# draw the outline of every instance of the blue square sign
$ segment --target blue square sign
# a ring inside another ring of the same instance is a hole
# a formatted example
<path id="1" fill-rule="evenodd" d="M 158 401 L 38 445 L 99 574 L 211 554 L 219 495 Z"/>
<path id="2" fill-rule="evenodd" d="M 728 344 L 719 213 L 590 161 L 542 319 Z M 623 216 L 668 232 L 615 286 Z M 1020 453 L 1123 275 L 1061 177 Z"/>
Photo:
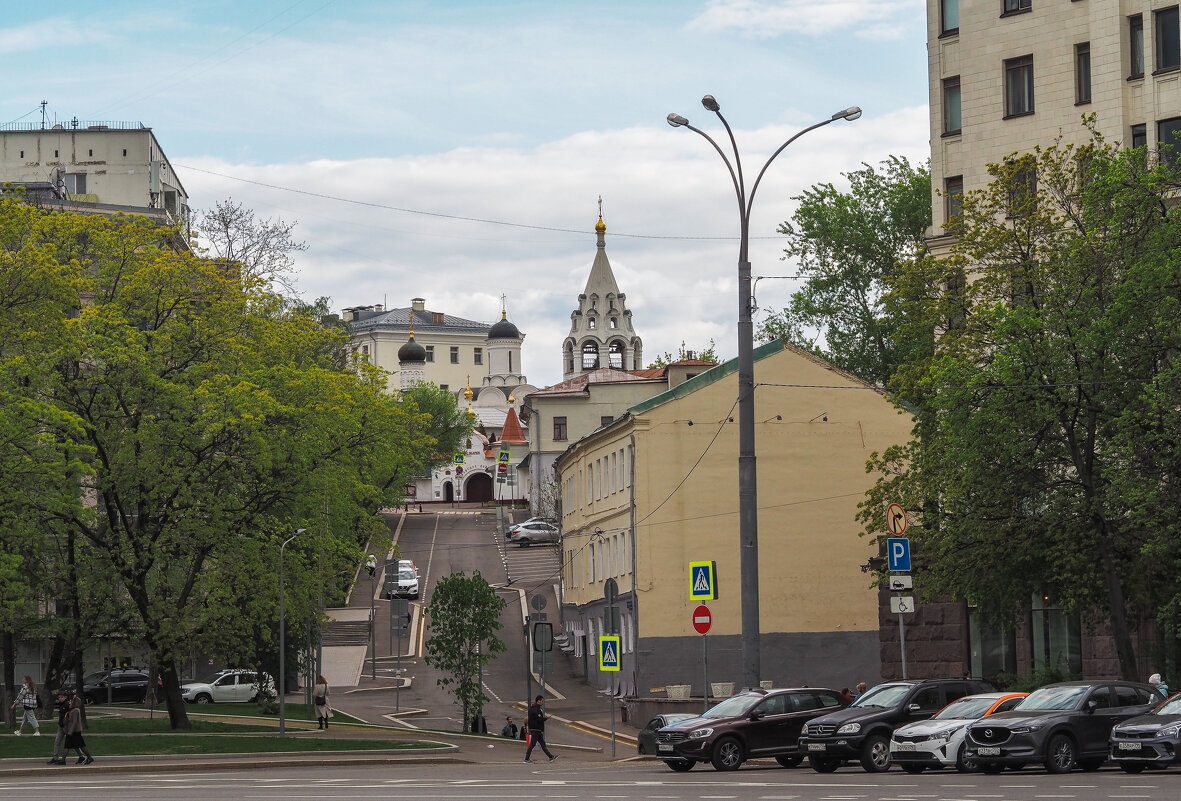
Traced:
<path id="1" fill-rule="evenodd" d="M 911 568 L 911 559 L 909 538 L 887 538 L 887 547 L 888 569 L 893 572 L 909 572 Z"/>

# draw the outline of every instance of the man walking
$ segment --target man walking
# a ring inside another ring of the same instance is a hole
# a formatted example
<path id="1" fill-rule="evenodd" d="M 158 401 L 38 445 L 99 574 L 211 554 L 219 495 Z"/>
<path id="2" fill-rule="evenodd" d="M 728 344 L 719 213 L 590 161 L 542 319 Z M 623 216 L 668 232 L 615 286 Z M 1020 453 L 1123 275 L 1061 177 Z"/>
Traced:
<path id="1" fill-rule="evenodd" d="M 66 736 L 66 718 L 70 710 L 70 703 L 65 690 L 59 690 L 56 699 L 55 708 L 58 714 L 58 728 L 54 744 L 53 757 L 47 764 L 54 765 L 66 765 L 63 744 Z"/>
<path id="2" fill-rule="evenodd" d="M 545 721 L 548 717 L 543 709 L 544 695 L 538 695 L 528 711 L 527 727 L 529 732 L 529 744 L 526 751 L 524 762 L 529 763 L 533 762 L 530 757 L 534 747 L 540 744 L 542 750 L 551 762 L 557 759 L 557 755 L 552 754 L 548 749 L 544 735 Z"/>

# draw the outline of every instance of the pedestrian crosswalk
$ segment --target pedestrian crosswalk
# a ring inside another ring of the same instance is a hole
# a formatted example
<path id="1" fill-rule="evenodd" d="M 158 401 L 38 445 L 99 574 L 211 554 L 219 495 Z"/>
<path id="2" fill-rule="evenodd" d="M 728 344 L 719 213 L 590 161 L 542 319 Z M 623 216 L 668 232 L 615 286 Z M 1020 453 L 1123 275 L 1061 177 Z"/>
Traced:
<path id="1" fill-rule="evenodd" d="M 508 578 L 514 585 L 529 584 L 552 584 L 558 582 L 561 576 L 562 560 L 560 547 L 555 544 L 539 544 L 526 547 L 522 547 L 510 542 L 502 541 L 498 544 L 503 557 Z"/>

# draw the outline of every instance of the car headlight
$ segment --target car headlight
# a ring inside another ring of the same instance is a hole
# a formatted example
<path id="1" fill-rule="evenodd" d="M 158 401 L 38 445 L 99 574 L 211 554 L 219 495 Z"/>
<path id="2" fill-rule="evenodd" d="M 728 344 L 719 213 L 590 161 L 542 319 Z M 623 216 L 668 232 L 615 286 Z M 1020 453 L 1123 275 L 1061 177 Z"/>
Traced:
<path id="1" fill-rule="evenodd" d="M 1042 723 L 1029 723 L 1031 724 L 1010 729 L 1012 734 L 1024 734 L 1040 730 L 1045 725 Z"/>
<path id="2" fill-rule="evenodd" d="M 702 739 L 711 736 L 713 732 L 713 728 L 701 728 L 691 731 L 688 735 L 688 739 Z"/>
<path id="3" fill-rule="evenodd" d="M 801 735 L 808 735 L 809 733 L 809 725 L 805 723 L 801 730 Z"/>
<path id="4" fill-rule="evenodd" d="M 927 738 L 928 741 L 933 742 L 937 742 L 949 740 L 950 732 L 940 732 L 929 735 Z"/>
<path id="5" fill-rule="evenodd" d="M 1177 725 L 1173 725 L 1162 729 L 1157 733 L 1157 736 L 1164 737 L 1174 737 L 1178 735 L 1179 731 L 1181 731 L 1181 726 Z"/>
<path id="6" fill-rule="evenodd" d="M 837 730 L 836 734 L 855 734 L 861 731 L 861 723 L 849 723 L 842 726 Z"/>

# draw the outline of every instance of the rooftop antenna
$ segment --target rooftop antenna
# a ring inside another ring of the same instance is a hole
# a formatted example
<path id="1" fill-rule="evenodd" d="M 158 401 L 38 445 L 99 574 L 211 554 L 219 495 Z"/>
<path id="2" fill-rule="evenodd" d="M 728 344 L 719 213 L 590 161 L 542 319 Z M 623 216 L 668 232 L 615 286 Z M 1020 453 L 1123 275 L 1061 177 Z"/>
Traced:
<path id="1" fill-rule="evenodd" d="M 46 128 L 46 112 L 47 100 L 43 100 L 40 102 L 41 110 L 41 128 L 44 129 Z"/>

